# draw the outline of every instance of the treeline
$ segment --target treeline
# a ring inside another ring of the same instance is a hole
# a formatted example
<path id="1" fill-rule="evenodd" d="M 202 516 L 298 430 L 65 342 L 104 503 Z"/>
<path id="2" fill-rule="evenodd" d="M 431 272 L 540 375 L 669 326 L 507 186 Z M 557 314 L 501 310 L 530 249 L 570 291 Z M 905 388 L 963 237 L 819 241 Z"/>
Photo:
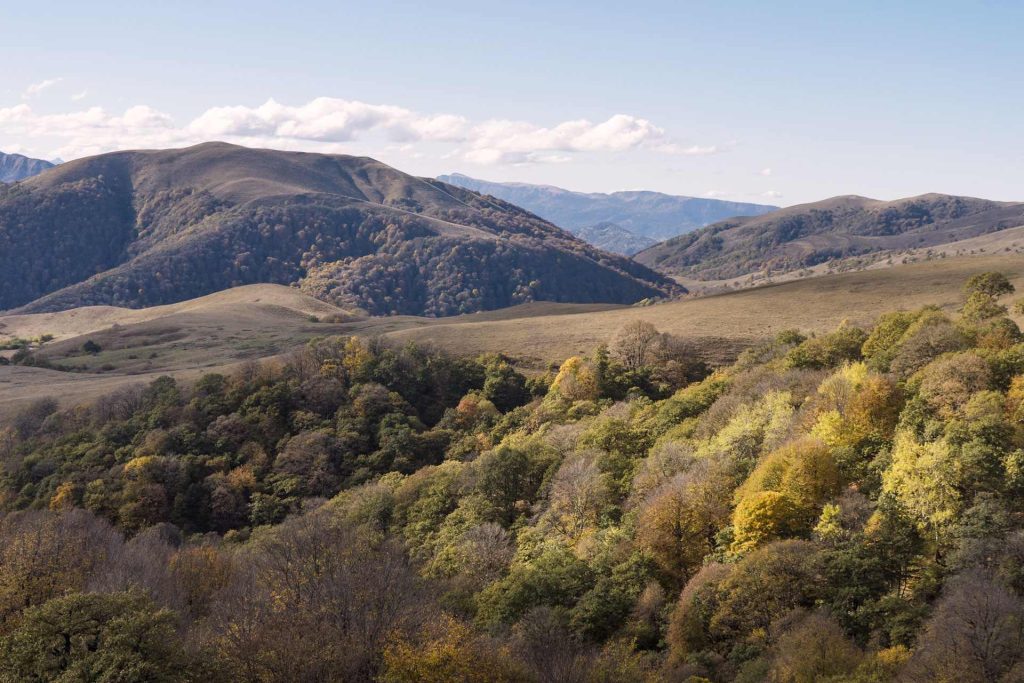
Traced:
<path id="1" fill-rule="evenodd" d="M 281 364 L 249 367 L 231 377 L 207 376 L 189 388 L 167 379 L 67 412 L 42 402 L 23 413 L 0 439 L 6 514 L 0 523 L 0 680 L 45 680 L 446 681 L 1018 681 L 1024 674 L 1024 337 L 1000 301 L 1013 289 L 999 274 L 984 274 L 967 283 L 964 307 L 954 316 L 933 308 L 884 315 L 871 330 L 844 324 L 833 333 L 808 337 L 794 330 L 747 352 L 732 366 L 711 372 L 681 342 L 637 321 L 589 357 L 572 357 L 546 376 L 525 378 L 503 357 L 464 360 L 413 347 L 399 349 L 356 339 L 319 340 Z"/>

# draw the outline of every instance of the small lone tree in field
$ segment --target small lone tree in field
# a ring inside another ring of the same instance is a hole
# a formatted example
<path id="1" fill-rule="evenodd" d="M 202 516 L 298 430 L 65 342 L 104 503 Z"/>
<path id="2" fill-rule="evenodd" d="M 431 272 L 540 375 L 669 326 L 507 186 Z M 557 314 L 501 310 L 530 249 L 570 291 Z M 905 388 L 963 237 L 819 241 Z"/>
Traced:
<path id="1" fill-rule="evenodd" d="M 972 294 L 981 293 L 993 298 L 997 298 L 1004 295 L 1013 293 L 1016 289 L 1004 274 L 997 272 L 985 272 L 973 276 L 967 281 L 964 287 L 964 293 L 969 299 Z"/>
<path id="2" fill-rule="evenodd" d="M 619 330 L 611 346 L 610 352 L 628 369 L 638 369 L 647 363 L 649 355 L 659 337 L 658 331 L 650 322 L 636 320 L 627 324 Z"/>
<path id="3" fill-rule="evenodd" d="M 964 286 L 966 301 L 961 311 L 965 318 L 976 321 L 982 321 L 1001 316 L 1007 314 L 1007 308 L 998 303 L 998 298 L 1004 295 L 1013 293 L 1015 289 L 1004 274 L 996 272 L 984 272 L 971 277 Z"/>

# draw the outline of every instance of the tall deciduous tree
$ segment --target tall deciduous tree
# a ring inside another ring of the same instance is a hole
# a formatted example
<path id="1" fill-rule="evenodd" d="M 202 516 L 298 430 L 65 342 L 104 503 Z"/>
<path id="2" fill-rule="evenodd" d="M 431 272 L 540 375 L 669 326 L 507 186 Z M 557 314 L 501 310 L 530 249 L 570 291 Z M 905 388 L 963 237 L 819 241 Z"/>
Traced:
<path id="1" fill-rule="evenodd" d="M 633 370 L 638 369 L 647 363 L 657 341 L 659 337 L 659 333 L 652 323 L 640 320 L 635 320 L 622 327 L 617 334 L 610 348 L 611 353 L 627 368 Z"/>

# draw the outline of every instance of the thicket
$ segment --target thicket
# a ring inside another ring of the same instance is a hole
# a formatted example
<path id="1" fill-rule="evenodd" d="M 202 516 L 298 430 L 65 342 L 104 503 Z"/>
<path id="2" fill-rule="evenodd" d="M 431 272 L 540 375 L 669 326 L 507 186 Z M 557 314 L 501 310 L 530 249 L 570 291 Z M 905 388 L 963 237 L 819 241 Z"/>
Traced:
<path id="1" fill-rule="evenodd" d="M 818 337 L 789 331 L 711 373 L 683 344 L 641 323 L 631 324 L 588 357 L 572 357 L 545 376 L 526 378 L 506 358 L 456 359 L 439 352 L 351 338 L 318 340 L 286 361 L 182 385 L 166 378 L 67 412 L 51 401 L 32 406 L 0 435 L 5 515 L 0 521 L 0 680 L 115 680 L 120 680 L 643 681 L 1017 681 L 1024 671 L 1024 339 L 999 300 L 1013 289 L 996 274 L 969 283 L 959 315 L 930 308 L 889 314 L 868 330 L 848 325 Z"/>

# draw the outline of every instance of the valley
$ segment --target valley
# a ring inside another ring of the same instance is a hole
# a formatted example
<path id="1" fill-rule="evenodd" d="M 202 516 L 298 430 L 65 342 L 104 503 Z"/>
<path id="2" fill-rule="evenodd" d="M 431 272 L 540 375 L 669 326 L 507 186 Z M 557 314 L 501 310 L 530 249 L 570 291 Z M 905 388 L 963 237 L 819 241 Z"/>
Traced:
<path id="1" fill-rule="evenodd" d="M 813 334 L 831 331 L 844 321 L 866 326 L 889 310 L 911 310 L 930 304 L 951 312 L 961 304 L 960 284 L 975 274 L 992 270 L 1006 273 L 1019 289 L 1024 289 L 1024 260 L 1015 255 L 978 254 L 797 280 L 646 306 L 626 306 L 537 302 L 493 311 L 443 318 L 407 316 L 374 317 L 321 302 L 296 289 L 277 285 L 248 285 L 178 304 L 140 309 L 93 307 L 53 313 L 0 315 L 0 341 L 53 335 L 37 354 L 40 359 L 78 370 L 74 372 L 0 365 L 0 415 L 9 415 L 32 400 L 51 395 L 70 405 L 122 386 L 143 383 L 165 373 L 188 380 L 205 372 L 226 371 L 243 363 L 288 355 L 314 337 L 349 335 L 388 338 L 399 344 L 414 342 L 470 357 L 489 352 L 507 354 L 527 373 L 541 372 L 570 356 L 588 354 L 632 320 L 642 320 L 689 343 L 696 354 L 714 365 L 729 364 L 744 350 L 790 328 Z M 94 354 L 83 352 L 81 346 L 91 339 L 102 349 Z"/>
<path id="2" fill-rule="evenodd" d="M 119 2 L 5 4 L 0 76 L 0 683 L 1024 683 L 1024 69 L 1024 3 L 559 3 Z"/>

